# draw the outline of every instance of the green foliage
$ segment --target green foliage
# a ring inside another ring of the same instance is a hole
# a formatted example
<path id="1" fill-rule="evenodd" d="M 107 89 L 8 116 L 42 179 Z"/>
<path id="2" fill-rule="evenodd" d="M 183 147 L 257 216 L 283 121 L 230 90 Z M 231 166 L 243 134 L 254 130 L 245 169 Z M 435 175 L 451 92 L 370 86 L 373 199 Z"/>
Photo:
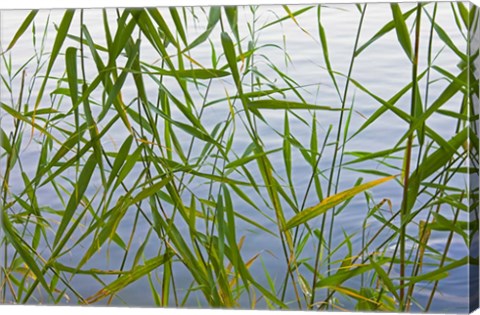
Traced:
<path id="1" fill-rule="evenodd" d="M 479 222 L 470 222 L 478 196 L 469 191 L 467 177 L 473 172 L 479 134 L 469 107 L 478 84 L 470 73 L 475 52 L 467 52 L 468 36 L 479 19 L 475 8 L 460 4 L 421 3 L 380 5 L 388 14 L 380 24 L 370 12 L 372 4 L 338 8 L 330 5 L 284 6 L 268 9 L 256 6 L 194 7 L 98 10 L 98 25 L 89 24 L 84 10 L 66 10 L 57 15 L 35 10 L 25 13 L 16 30 L 1 39 L 2 125 L 0 129 L 2 268 L 0 275 L 1 303 L 63 303 L 65 298 L 79 304 L 129 304 L 129 290 L 141 290 L 157 307 L 183 306 L 288 309 L 340 309 L 376 311 L 429 310 L 444 280 L 452 272 L 479 261 L 450 255 L 450 245 L 470 247 Z M 370 54 L 386 43 L 399 49 L 396 69 L 406 69 L 388 89 L 380 82 L 363 81 L 361 63 L 376 65 Z M 346 11 L 351 20 L 353 46 L 346 45 L 348 60 L 340 59 L 331 17 Z M 418 290 L 430 290 L 430 299 L 424 306 L 417 297 Z M 297 71 L 297 58 L 308 59 L 308 72 Z M 437 11 L 453 15 L 450 24 L 437 19 Z M 442 63 L 444 55 L 459 62 L 457 68 Z M 308 52 L 299 51 L 294 43 L 307 41 Z M 88 283 L 90 292 L 80 291 L 77 283 Z M 440 247 L 431 243 L 431 238 L 446 239 Z M 371 18 L 375 29 L 364 30 Z"/>

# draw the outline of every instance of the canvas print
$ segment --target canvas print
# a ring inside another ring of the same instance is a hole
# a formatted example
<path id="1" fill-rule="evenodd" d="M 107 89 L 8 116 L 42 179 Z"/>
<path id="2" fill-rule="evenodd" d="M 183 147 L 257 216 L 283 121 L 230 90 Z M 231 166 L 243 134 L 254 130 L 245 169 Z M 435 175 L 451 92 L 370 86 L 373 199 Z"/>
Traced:
<path id="1" fill-rule="evenodd" d="M 470 313 L 478 307 L 478 123 L 479 9 L 468 2 L 380 3 L 223 6 L 203 6 L 84 9 L 3 10 L 0 15 L 1 137 L 0 174 L 1 230 L 0 239 L 0 304 L 64 305 L 267 310 Z"/>

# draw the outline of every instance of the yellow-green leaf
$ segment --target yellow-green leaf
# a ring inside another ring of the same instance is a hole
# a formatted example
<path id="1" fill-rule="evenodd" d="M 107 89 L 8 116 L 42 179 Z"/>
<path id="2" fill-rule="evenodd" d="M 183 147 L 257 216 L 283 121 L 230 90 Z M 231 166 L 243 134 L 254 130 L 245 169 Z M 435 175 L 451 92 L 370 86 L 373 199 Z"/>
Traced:
<path id="1" fill-rule="evenodd" d="M 148 274 L 166 262 L 172 257 L 171 253 L 168 253 L 161 256 L 156 257 L 146 261 L 144 265 L 137 266 L 129 272 L 125 273 L 114 281 L 87 299 L 87 303 L 91 304 L 119 291 L 134 282 Z"/>
<path id="2" fill-rule="evenodd" d="M 251 101 L 247 104 L 249 108 L 264 109 L 279 110 L 277 109 L 284 110 L 290 109 L 292 110 L 299 109 L 322 110 L 328 110 L 335 111 L 342 110 L 339 108 L 334 108 L 327 106 L 316 105 L 290 101 L 269 99 L 270 100 L 263 100 Z"/>
<path id="3" fill-rule="evenodd" d="M 388 181 L 396 177 L 395 175 L 386 177 L 371 181 L 367 183 L 360 185 L 354 187 L 341 192 L 332 196 L 326 198 L 316 205 L 306 209 L 300 212 L 291 219 L 286 223 L 285 229 L 290 229 L 306 222 L 324 213 L 328 210 L 332 208 L 346 200 L 351 198 L 356 195 L 368 189 Z"/>

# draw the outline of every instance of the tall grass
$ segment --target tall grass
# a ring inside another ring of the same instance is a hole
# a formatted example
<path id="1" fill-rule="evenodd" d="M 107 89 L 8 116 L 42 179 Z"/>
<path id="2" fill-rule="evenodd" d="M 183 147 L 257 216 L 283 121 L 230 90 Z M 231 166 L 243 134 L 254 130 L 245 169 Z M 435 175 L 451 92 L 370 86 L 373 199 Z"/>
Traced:
<path id="1" fill-rule="evenodd" d="M 245 308 L 410 311 L 459 311 L 435 306 L 450 278 L 468 267 L 478 268 L 478 256 L 472 246 L 478 239 L 478 127 L 478 78 L 473 74 L 479 47 L 471 41 L 478 27 L 478 9 L 460 2 L 376 5 L 321 5 L 261 7 L 204 7 L 44 11 L 16 12 L 25 16 L 8 38 L 1 37 L 1 140 L 2 264 L 0 287 L 2 303 L 25 303 L 132 304 L 128 295 L 141 290 L 143 305 Z M 391 58 L 411 79 L 392 86 L 363 80 L 362 64 L 376 62 L 369 55 L 387 43 L 401 53 Z M 331 19 L 344 10 L 354 22 L 334 21 L 351 28 L 351 43 L 339 52 Z M 311 74 L 295 71 L 302 53 L 291 41 L 291 35 L 311 45 Z M 381 6 L 389 17 L 381 26 L 371 14 Z M 458 60 L 457 68 L 443 62 L 444 56 Z M 438 15 L 449 16 L 449 25 L 442 25 Z M 395 123 L 399 127 L 368 138 Z M 451 254 L 453 245 L 465 255 Z M 314 81 L 303 79 L 314 74 Z"/>

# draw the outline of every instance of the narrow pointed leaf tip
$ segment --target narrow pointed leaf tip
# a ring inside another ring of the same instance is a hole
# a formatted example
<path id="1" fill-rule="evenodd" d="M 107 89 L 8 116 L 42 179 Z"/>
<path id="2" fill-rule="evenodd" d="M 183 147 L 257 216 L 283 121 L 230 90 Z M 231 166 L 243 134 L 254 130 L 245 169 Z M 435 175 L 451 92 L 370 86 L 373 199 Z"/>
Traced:
<path id="1" fill-rule="evenodd" d="M 298 110 L 302 109 L 306 110 L 310 109 L 311 110 L 324 110 L 339 111 L 343 109 L 339 108 L 334 108 L 327 106 L 309 104 L 297 102 L 282 100 L 278 100 L 270 99 L 268 100 L 263 100 L 251 101 L 247 104 L 249 108 L 261 109 L 280 110 L 287 110 L 289 109 L 294 110 Z"/>
<path id="2" fill-rule="evenodd" d="M 336 194 L 326 198 L 316 205 L 308 208 L 302 211 L 297 214 L 287 222 L 284 229 L 287 230 L 302 224 L 324 213 L 328 210 L 364 191 L 388 181 L 396 177 L 398 175 L 393 175 L 395 176 L 390 176 L 371 181 L 367 183 L 359 185 Z"/>

